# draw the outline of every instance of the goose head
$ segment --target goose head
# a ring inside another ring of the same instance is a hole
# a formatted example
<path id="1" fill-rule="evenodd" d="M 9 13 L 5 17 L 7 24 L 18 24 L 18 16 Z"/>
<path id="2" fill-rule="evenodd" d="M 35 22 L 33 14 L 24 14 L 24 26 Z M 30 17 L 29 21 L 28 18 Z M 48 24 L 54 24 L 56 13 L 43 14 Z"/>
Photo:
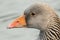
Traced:
<path id="1" fill-rule="evenodd" d="M 25 15 L 23 15 L 20 17 L 19 17 L 15 20 L 9 25 L 9 28 L 36 28 L 42 30 L 46 30 L 49 23 L 50 19 L 51 16 L 55 16 L 55 12 L 54 11 L 51 7 L 46 4 L 34 4 L 32 5 L 26 9 L 25 8 L 24 14 Z"/>

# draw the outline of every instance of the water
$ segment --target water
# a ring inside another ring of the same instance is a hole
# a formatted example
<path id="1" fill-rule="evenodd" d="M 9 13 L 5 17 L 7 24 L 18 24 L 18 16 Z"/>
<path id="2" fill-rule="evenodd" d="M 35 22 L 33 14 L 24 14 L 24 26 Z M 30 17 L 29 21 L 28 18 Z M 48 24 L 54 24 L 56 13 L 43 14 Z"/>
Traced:
<path id="1" fill-rule="evenodd" d="M 37 39 L 39 34 L 39 30 L 35 29 L 28 28 L 24 28 L 12 29 L 7 29 L 8 24 L 13 20 L 19 16 L 22 15 L 25 9 L 32 4 L 38 2 L 46 2 L 47 3 L 54 8 L 54 9 L 57 13 L 58 14 L 60 15 L 59 12 L 60 14 L 60 0 L 0 0 L 0 40 L 36 40 Z"/>

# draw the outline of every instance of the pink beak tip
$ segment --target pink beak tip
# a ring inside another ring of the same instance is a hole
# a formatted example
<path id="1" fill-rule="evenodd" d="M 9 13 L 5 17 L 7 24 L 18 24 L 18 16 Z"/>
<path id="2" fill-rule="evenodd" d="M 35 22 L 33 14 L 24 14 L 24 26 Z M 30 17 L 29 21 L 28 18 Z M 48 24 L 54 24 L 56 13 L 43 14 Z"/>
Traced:
<path id="1" fill-rule="evenodd" d="M 11 29 L 15 26 L 11 25 L 10 25 L 6 28 Z"/>

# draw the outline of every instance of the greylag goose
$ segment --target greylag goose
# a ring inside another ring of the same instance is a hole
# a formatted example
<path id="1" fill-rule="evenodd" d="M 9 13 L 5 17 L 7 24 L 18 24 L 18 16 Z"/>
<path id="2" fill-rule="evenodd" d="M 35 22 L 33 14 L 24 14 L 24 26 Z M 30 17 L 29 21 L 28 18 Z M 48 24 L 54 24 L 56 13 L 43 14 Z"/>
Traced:
<path id="1" fill-rule="evenodd" d="M 49 6 L 48 5 L 43 3 L 41 4 L 37 4 L 39 3 L 35 4 L 34 4 L 26 9 L 24 12 L 24 15 L 20 17 L 19 17 L 15 20 L 9 25 L 9 28 L 35 28 L 40 30 L 41 31 L 40 36 L 40 40 L 60 40 L 60 20 L 58 16 L 54 10 Z"/>

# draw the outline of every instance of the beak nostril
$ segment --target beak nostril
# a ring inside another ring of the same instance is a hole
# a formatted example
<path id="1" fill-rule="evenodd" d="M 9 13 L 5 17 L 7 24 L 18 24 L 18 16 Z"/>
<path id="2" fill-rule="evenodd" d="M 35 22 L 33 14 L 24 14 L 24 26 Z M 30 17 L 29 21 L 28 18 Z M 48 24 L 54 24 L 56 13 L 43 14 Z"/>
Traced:
<path id="1" fill-rule="evenodd" d="M 19 22 L 18 20 L 17 23 Z"/>

